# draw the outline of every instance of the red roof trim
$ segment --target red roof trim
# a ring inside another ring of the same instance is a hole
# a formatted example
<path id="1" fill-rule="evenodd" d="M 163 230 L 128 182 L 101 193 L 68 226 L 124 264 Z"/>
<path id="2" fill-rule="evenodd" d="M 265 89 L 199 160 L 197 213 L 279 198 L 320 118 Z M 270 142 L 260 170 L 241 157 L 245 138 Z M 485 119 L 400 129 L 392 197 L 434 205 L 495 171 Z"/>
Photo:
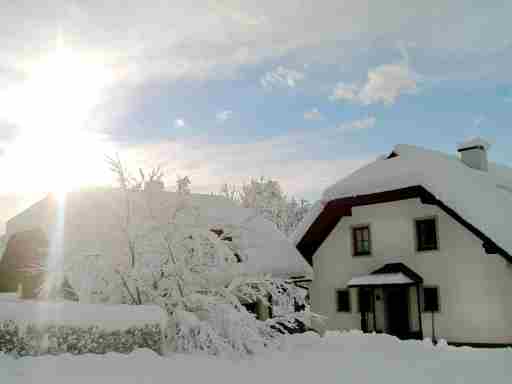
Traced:
<path id="1" fill-rule="evenodd" d="M 436 205 L 460 224 L 477 237 L 482 240 L 486 253 L 494 254 L 498 254 L 510 262 L 512 262 L 512 256 L 481 231 L 463 218 L 455 211 L 439 200 L 435 196 L 422 186 L 413 186 L 404 188 L 370 194 L 349 197 L 332 200 L 327 203 L 322 211 L 313 223 L 308 229 L 297 245 L 298 250 L 310 265 L 312 265 L 312 258 L 314 254 L 336 226 L 342 217 L 347 216 L 351 216 L 351 211 L 353 207 L 369 205 L 416 198 L 420 198 L 422 203 Z"/>

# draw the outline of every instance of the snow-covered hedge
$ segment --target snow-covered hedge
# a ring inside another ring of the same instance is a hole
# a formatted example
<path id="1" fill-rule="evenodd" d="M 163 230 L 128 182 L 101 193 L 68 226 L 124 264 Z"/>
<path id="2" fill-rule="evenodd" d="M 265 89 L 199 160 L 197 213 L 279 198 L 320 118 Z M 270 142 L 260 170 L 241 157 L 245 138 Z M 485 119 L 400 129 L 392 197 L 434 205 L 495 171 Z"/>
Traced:
<path id="1" fill-rule="evenodd" d="M 0 351 L 20 356 L 50 354 L 70 353 L 74 354 L 97 353 L 101 354 L 111 352 L 128 353 L 138 348 L 147 348 L 159 353 L 163 353 L 167 326 L 167 316 L 163 310 L 156 306 L 98 305 L 70 303 L 28 302 L 13 302 L 1 301 L 0 306 Z"/>

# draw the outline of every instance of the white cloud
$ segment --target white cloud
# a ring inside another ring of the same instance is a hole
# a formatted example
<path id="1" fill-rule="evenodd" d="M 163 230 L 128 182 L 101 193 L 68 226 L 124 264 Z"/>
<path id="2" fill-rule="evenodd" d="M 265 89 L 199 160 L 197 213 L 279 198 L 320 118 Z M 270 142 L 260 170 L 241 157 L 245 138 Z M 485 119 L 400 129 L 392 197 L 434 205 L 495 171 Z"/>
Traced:
<path id="1" fill-rule="evenodd" d="M 181 118 L 176 118 L 174 122 L 174 126 L 180 128 L 180 127 L 184 127 L 186 125 L 185 120 Z"/>
<path id="2" fill-rule="evenodd" d="M 316 108 L 311 109 L 311 110 L 304 112 L 304 119 L 309 120 L 319 120 L 323 118 L 323 116 L 320 111 Z"/>
<path id="3" fill-rule="evenodd" d="M 330 98 L 332 100 L 345 100 L 354 101 L 358 100 L 359 96 L 359 87 L 354 84 L 348 84 L 341 82 L 336 85 Z"/>
<path id="4" fill-rule="evenodd" d="M 351 131 L 364 130 L 372 128 L 375 124 L 376 122 L 376 118 L 372 116 L 366 118 L 347 122 L 344 122 L 338 125 L 337 129 L 344 132 Z"/>
<path id="5" fill-rule="evenodd" d="M 218 112 L 216 115 L 216 120 L 219 122 L 224 122 L 228 120 L 232 117 L 233 113 L 233 111 L 229 110 L 223 110 L 225 111 Z"/>
<path id="6" fill-rule="evenodd" d="M 419 48 L 444 54 L 443 58 L 453 59 L 453 52 L 474 51 L 477 57 L 483 49 L 501 48 L 504 53 L 508 46 L 503 44 L 503 31 L 507 31 L 512 4 L 492 8 L 462 7 L 456 2 L 414 0 L 410 7 L 403 7 L 400 2 L 388 2 L 364 0 L 324 1 L 320 3 L 295 0 L 244 2 L 232 0 L 187 2 L 175 0 L 151 1 L 125 0 L 121 10 L 116 2 L 71 2 L 64 0 L 49 0 L 42 2 L 31 2 L 29 7 L 12 2 L 3 2 L 0 17 L 0 59 L 4 68 L 16 70 L 25 63 L 39 56 L 52 47 L 58 26 L 78 50 L 95 52 L 119 73 L 138 80 L 153 77 L 219 76 L 228 73 L 242 65 L 262 63 L 308 47 L 333 46 L 350 57 L 347 47 L 340 40 L 367 49 L 377 40 L 390 47 L 399 39 L 415 42 Z M 478 20 L 493 20 L 492 28 L 481 28 Z M 311 56 L 311 50 L 305 49 L 300 58 Z M 469 22 L 460 24 L 461 12 Z M 18 28 L 23 23 L 37 28 Z M 460 60 L 448 60 L 456 62 L 460 72 Z M 314 60 L 322 61 L 322 57 L 315 55 Z M 478 65 L 468 60 L 465 65 Z M 504 68 L 508 60 L 501 60 Z"/>
<path id="7" fill-rule="evenodd" d="M 358 103 L 365 105 L 381 103 L 388 105 L 394 104 L 401 94 L 411 94 L 417 92 L 419 77 L 406 63 L 399 63 L 397 64 L 388 64 L 380 66 L 368 71 L 368 76 L 366 81 L 363 85 L 339 83 L 335 88 L 330 98 L 332 100 L 345 100 Z"/>
<path id="8" fill-rule="evenodd" d="M 276 87 L 288 87 L 293 88 L 301 81 L 305 78 L 305 73 L 297 71 L 292 69 L 288 69 L 282 66 L 279 66 L 273 70 L 266 73 L 260 78 L 260 83 L 264 88 L 269 89 Z"/>

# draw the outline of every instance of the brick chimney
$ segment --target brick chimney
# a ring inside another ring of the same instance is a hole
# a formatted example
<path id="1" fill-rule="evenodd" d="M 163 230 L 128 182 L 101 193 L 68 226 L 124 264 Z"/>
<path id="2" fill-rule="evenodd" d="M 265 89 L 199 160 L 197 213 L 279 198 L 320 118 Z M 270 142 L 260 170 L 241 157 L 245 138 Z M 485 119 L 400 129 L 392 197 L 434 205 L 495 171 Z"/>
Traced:
<path id="1" fill-rule="evenodd" d="M 490 143 L 479 137 L 468 140 L 459 144 L 457 148 L 460 155 L 460 160 L 466 165 L 471 168 L 483 171 L 488 171 L 488 151 L 490 147 Z"/>

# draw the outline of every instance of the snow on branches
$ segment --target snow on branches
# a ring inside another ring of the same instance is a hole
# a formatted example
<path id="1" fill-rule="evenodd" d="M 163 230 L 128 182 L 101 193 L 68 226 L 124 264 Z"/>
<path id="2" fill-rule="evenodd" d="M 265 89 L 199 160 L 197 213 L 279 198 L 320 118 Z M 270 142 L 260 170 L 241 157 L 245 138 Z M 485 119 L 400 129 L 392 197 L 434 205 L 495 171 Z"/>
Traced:
<path id="1" fill-rule="evenodd" d="M 72 257 L 60 275 L 49 278 L 45 288 L 45 293 L 60 292 L 53 287 L 67 281 L 73 288 L 80 302 L 141 305 L 146 304 L 156 304 L 165 309 L 173 320 L 175 337 L 170 342 L 172 350 L 184 352 L 203 351 L 211 354 L 242 355 L 255 353 L 264 348 L 277 345 L 282 331 L 274 322 L 260 320 L 243 306 L 254 302 L 268 311 L 271 304 L 275 303 L 277 314 L 293 317 L 296 302 L 303 302 L 304 291 L 283 281 L 274 279 L 270 276 L 245 273 L 241 266 L 245 251 L 238 242 L 240 229 L 245 225 L 212 226 L 199 207 L 193 205 L 190 192 L 190 179 L 186 177 L 177 179 L 177 191 L 170 200 L 162 181 L 162 173 L 158 168 L 147 175 L 140 170 L 138 179 L 131 177 L 119 159 L 109 159 L 110 168 L 116 173 L 120 191 L 116 204 L 118 220 L 127 250 L 124 262 L 115 264 L 108 255 L 98 254 Z M 253 195 L 247 190 L 247 198 Z"/>
<path id="2" fill-rule="evenodd" d="M 310 209 L 311 205 L 307 200 L 302 199 L 298 200 L 293 197 L 291 199 L 286 196 L 277 180 L 267 179 L 263 178 L 257 179 L 253 179 L 248 183 L 240 186 L 224 184 L 221 189 L 220 194 L 247 208 L 252 208 L 268 220 L 275 224 L 277 228 L 287 236 L 291 234 Z"/>

